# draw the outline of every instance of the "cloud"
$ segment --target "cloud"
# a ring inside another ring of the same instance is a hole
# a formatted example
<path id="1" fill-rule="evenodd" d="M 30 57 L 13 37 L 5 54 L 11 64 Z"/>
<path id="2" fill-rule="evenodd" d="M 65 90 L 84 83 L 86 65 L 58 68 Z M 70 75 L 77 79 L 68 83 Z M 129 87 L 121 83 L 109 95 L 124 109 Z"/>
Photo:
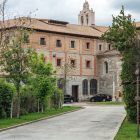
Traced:
<path id="1" fill-rule="evenodd" d="M 115 1 L 112 1 L 110 4 L 114 10 L 121 10 L 123 5 L 124 7 L 124 11 L 126 15 L 130 14 L 131 15 L 133 20 L 136 19 L 136 21 L 139 21 L 140 20 L 139 16 L 140 10 L 139 6 L 140 8 L 140 1 L 138 0 L 132 0 L 134 1 L 130 0 L 119 0 Z"/>
<path id="2" fill-rule="evenodd" d="M 129 11 L 136 12 L 140 13 L 140 0 L 132 0 L 134 1 L 130 0 L 116 0 L 118 1 L 113 1 L 110 3 L 113 8 L 116 9 L 121 9 L 122 5 L 124 6 L 125 10 Z"/>
<path id="3" fill-rule="evenodd" d="M 31 12 L 35 11 L 32 15 L 32 17 L 38 18 L 51 19 L 57 20 L 66 21 L 72 24 L 78 24 L 78 16 L 79 12 L 83 9 L 83 3 L 86 1 L 84 0 L 9 0 L 7 4 L 8 5 L 7 7 L 10 12 L 14 12 L 12 11 L 16 12 L 13 14 L 14 16 L 18 14 L 22 16 L 28 15 Z M 140 20 L 139 17 L 140 7 L 139 9 L 140 1 L 138 0 L 101 0 L 95 1 L 91 0 L 87 0 L 89 3 L 91 9 L 92 7 L 95 12 L 95 24 L 101 26 L 108 26 L 112 24 L 112 14 L 116 17 L 119 13 L 121 9 L 122 5 L 124 5 L 126 13 L 127 14 L 128 13 L 132 15 L 137 21 Z M 37 9 L 39 10 L 36 11 L 36 9 Z M 36 17 L 35 15 L 36 13 Z"/>

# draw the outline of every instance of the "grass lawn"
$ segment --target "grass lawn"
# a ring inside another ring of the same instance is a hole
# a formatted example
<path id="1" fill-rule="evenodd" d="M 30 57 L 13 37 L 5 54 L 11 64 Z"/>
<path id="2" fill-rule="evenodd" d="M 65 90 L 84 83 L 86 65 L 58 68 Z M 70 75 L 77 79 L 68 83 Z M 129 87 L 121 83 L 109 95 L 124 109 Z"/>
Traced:
<path id="1" fill-rule="evenodd" d="M 126 118 L 119 130 L 114 140 L 138 140 L 139 139 L 140 140 L 140 135 L 138 138 L 137 135 L 137 124 L 127 120 Z"/>
<path id="2" fill-rule="evenodd" d="M 100 105 L 125 105 L 125 103 L 123 102 L 90 102 L 92 103 L 87 103 L 87 104 Z"/>
<path id="3" fill-rule="evenodd" d="M 0 129 L 1 129 L 12 126 L 27 122 L 39 119 L 46 117 L 52 116 L 58 114 L 74 110 L 81 108 L 83 107 L 68 106 L 65 106 L 61 109 L 56 110 L 54 109 L 49 109 L 45 110 L 43 114 L 40 112 L 39 114 L 37 113 L 32 113 L 25 115 L 20 116 L 20 119 L 18 119 L 15 117 L 11 119 L 10 118 L 4 119 L 0 119 Z"/>

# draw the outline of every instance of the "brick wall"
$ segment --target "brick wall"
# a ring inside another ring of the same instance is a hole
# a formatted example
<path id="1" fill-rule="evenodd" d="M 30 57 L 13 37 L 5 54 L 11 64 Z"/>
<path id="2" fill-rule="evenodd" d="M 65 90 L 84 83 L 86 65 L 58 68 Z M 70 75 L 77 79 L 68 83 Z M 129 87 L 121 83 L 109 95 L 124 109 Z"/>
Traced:
<path id="1" fill-rule="evenodd" d="M 86 76 L 94 75 L 95 68 L 94 56 L 93 56 L 95 49 L 95 40 L 93 39 L 77 37 L 73 37 L 64 35 L 58 35 L 49 33 L 45 33 L 35 32 L 31 35 L 30 36 L 30 42 L 35 42 L 30 45 L 34 48 L 38 50 L 36 51 L 39 53 L 43 51 L 45 53 L 45 57 L 47 57 L 47 61 L 52 61 L 54 69 L 56 69 L 56 59 L 57 58 L 62 58 L 62 63 L 64 64 L 67 58 L 67 61 L 71 58 L 76 60 L 76 66 L 74 75 L 81 76 Z M 91 62 L 91 67 L 90 69 L 86 68 L 86 60 L 90 60 Z M 40 38 L 45 38 L 46 44 L 47 45 L 40 45 Z M 57 47 L 56 44 L 56 40 L 61 40 L 61 47 Z M 71 48 L 71 41 L 75 41 L 75 47 L 73 48 Z M 89 49 L 87 49 L 87 43 L 90 43 L 90 45 Z M 61 74 L 60 69 L 58 73 L 59 74 Z M 54 54 L 56 54 L 56 57 L 53 57 Z"/>

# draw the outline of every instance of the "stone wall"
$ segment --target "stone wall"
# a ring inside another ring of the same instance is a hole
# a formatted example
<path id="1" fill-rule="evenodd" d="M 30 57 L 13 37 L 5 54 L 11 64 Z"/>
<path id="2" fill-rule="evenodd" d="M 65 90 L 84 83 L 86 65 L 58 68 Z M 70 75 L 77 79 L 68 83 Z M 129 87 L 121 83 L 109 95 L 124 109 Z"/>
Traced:
<path id="1" fill-rule="evenodd" d="M 75 76 L 77 77 L 73 76 L 71 77 L 67 77 L 67 79 L 69 79 L 66 85 L 67 87 L 66 89 L 66 93 L 72 95 L 72 86 L 74 85 L 78 85 L 78 101 L 87 101 L 88 99 L 88 102 L 90 98 L 94 96 L 92 95 L 90 95 L 90 80 L 92 79 L 96 79 L 97 81 L 97 95 L 99 92 L 99 78 L 98 77 L 90 76 Z M 83 90 L 82 83 L 84 79 L 87 79 L 88 81 L 88 95 L 83 95 Z"/>
<path id="2" fill-rule="evenodd" d="M 121 71 L 121 65 L 122 63 L 120 59 L 121 59 L 121 56 L 119 55 L 105 55 L 103 56 L 99 56 L 98 59 L 98 67 L 99 81 L 100 81 L 99 85 L 100 89 L 99 87 L 99 93 L 104 93 L 111 94 L 112 96 L 113 92 L 113 77 L 114 75 L 115 89 L 115 93 L 116 99 L 118 98 L 119 90 L 122 90 L 122 87 L 120 87 L 121 81 L 120 77 Z M 108 62 L 108 73 L 104 73 L 104 70 L 103 65 L 105 61 Z"/>

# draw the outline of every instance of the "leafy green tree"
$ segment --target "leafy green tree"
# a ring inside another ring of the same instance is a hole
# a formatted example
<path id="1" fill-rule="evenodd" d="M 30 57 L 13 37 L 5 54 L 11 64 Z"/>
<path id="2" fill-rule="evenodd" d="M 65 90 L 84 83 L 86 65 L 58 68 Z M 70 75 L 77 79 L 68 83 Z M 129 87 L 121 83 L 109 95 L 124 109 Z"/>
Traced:
<path id="1" fill-rule="evenodd" d="M 139 32 L 136 28 L 135 22 L 131 20 L 131 15 L 126 16 L 124 13 L 124 8 L 122 5 L 122 10 L 120 11 L 120 15 L 119 15 L 116 17 L 113 16 L 113 20 L 112 27 L 109 28 L 109 31 L 105 32 L 101 37 L 100 39 L 106 41 L 111 44 L 113 48 L 119 51 L 122 56 L 122 63 L 123 61 L 122 67 L 122 71 L 120 76 L 123 83 L 125 81 L 130 81 L 132 82 L 136 80 L 136 75 L 134 74 L 136 69 L 136 62 L 139 62 L 140 60 L 140 41 L 138 38 L 138 32 Z M 137 113 L 136 107 L 136 103 L 135 99 L 136 93 L 136 85 L 123 85 L 123 98 L 125 102 L 126 106 L 127 116 L 129 120 L 137 121 L 136 120 L 136 111 Z"/>
<path id="2" fill-rule="evenodd" d="M 38 100 L 40 100 L 40 103 L 42 107 L 42 114 L 43 112 L 43 106 L 45 103 L 47 96 L 48 96 L 55 92 L 55 91 L 57 87 L 57 78 L 56 74 L 57 70 L 53 71 L 53 66 L 51 62 L 48 62 L 45 66 L 44 61 L 44 53 L 42 53 L 40 54 L 40 58 L 39 58 L 37 53 L 35 53 L 32 58 L 31 63 L 32 63 L 32 67 L 31 70 L 34 75 L 32 79 L 33 79 L 32 81 L 34 82 L 34 86 L 36 93 L 37 97 L 38 95 Z M 38 105 L 38 109 L 39 111 L 39 107 Z M 39 106 L 39 103 L 38 104 Z"/>
<path id="3" fill-rule="evenodd" d="M 20 99 L 19 88 L 22 81 L 28 78 L 30 74 L 31 74 L 29 70 L 30 64 L 30 60 L 32 55 L 35 50 L 34 50 L 31 48 L 27 47 L 27 40 L 29 39 L 29 35 L 34 31 L 32 30 L 30 30 L 30 31 L 25 28 L 25 24 L 28 19 L 29 21 L 29 18 L 18 18 L 17 21 L 20 25 L 21 26 L 17 26 L 17 28 L 13 31 L 12 31 L 10 35 L 10 39 L 11 39 L 9 44 L 7 44 L 6 49 L 4 53 L 3 68 L 3 70 L 1 70 L 5 73 L 3 74 L 7 73 L 9 78 L 12 80 L 16 88 L 18 97 L 18 107 L 17 118 L 19 118 L 20 112 Z"/>
<path id="4" fill-rule="evenodd" d="M 4 46 L 7 46 L 8 40 L 8 38 L 10 31 L 6 29 L 6 25 L 10 23 L 8 22 L 7 18 L 8 20 L 10 13 L 7 13 L 5 9 L 6 7 L 7 0 L 1 0 L 0 3 L 0 65 L 3 61 L 3 60 L 5 52 L 6 47 Z"/>

